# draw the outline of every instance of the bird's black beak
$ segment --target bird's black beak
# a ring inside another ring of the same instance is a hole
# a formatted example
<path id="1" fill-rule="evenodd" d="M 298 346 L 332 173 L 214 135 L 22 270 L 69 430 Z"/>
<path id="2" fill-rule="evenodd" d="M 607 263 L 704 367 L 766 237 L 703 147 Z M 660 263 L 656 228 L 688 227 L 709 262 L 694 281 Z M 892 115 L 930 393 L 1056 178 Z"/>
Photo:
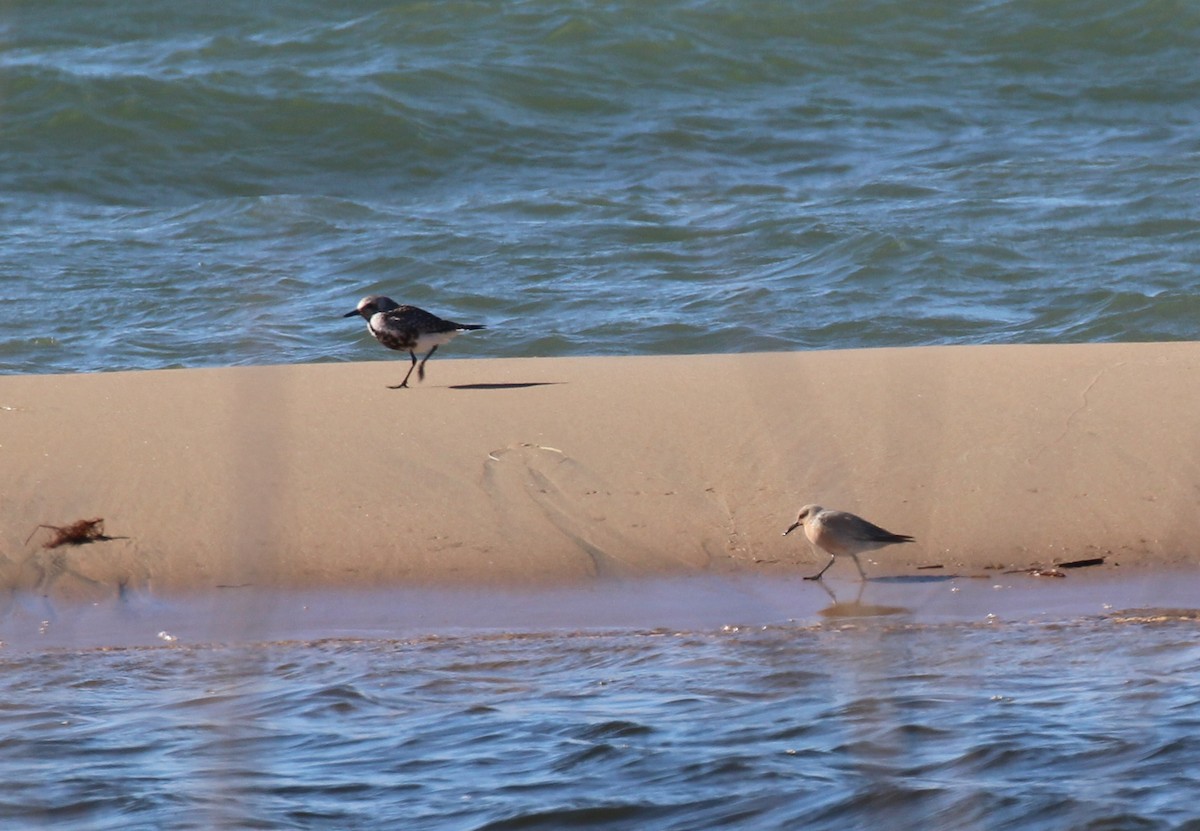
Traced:
<path id="1" fill-rule="evenodd" d="M 359 310 L 355 309 L 341 316 L 347 318 L 359 315 Z"/>
<path id="2" fill-rule="evenodd" d="M 783 536 L 787 536 L 791 532 L 797 528 L 803 523 L 797 521 L 791 525 L 783 532 Z"/>

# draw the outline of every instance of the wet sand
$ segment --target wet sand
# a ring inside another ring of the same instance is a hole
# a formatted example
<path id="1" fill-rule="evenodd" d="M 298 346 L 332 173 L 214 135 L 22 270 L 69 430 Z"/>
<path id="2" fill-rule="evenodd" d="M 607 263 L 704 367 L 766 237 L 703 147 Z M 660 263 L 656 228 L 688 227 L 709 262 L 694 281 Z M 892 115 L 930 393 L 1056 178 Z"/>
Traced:
<path id="1" fill-rule="evenodd" d="M 1102 558 L 1104 565 L 1072 571 L 1068 577 L 1194 567 L 1200 551 L 1200 343 L 925 348 L 710 356 L 432 361 L 426 382 L 407 390 L 389 390 L 406 368 L 404 361 L 0 378 L 0 584 L 11 592 L 54 600 L 106 601 L 123 596 L 165 597 L 234 591 L 412 587 L 549 588 L 678 576 L 764 575 L 789 580 L 813 572 L 826 562 L 800 535 L 780 536 L 804 502 L 853 511 L 918 541 L 863 557 L 870 576 L 975 575 Z M 108 541 L 46 549 L 52 526 L 102 516 Z M 854 577 L 853 562 L 837 563 L 826 577 Z"/>

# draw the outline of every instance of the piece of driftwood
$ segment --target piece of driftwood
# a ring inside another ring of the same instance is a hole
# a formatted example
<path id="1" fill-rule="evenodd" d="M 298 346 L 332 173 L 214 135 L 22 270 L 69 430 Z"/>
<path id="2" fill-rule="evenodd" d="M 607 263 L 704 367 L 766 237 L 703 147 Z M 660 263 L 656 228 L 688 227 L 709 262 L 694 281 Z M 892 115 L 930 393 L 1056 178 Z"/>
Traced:
<path id="1" fill-rule="evenodd" d="M 1067 576 L 1059 569 L 1070 569 L 1103 565 L 1106 558 L 1100 557 L 1098 558 L 1090 558 L 1054 564 L 1050 566 L 1033 566 L 1025 568 L 1006 570 L 1005 574 L 1029 573 L 1034 576 L 1051 577 L 1063 577 Z"/>
<path id="2" fill-rule="evenodd" d="M 106 541 L 119 538 L 104 535 L 104 519 L 97 517 L 89 519 L 82 519 L 65 526 L 58 526 L 47 524 L 39 524 L 30 535 L 25 542 L 29 542 L 39 529 L 47 529 L 54 532 L 51 538 L 41 546 L 46 549 L 52 549 L 64 545 L 80 545 L 100 541 Z"/>
<path id="3" fill-rule="evenodd" d="M 1068 569 L 1103 565 L 1105 561 L 1105 557 L 1099 557 L 1095 558 L 1089 558 L 1056 564 L 1058 568 L 1066 568 Z"/>

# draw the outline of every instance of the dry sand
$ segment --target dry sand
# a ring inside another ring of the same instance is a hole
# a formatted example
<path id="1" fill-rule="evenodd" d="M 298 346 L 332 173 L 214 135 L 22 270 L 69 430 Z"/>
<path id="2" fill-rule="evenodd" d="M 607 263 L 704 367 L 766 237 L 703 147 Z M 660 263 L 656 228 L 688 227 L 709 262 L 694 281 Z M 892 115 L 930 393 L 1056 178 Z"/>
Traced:
<path id="1" fill-rule="evenodd" d="M 804 502 L 853 511 L 918 541 L 862 557 L 870 576 L 986 572 L 1103 556 L 1105 564 L 1088 572 L 1193 566 L 1200 552 L 1200 343 L 955 347 L 710 356 L 432 361 L 426 382 L 391 391 L 405 369 L 404 361 L 0 378 L 0 586 L 55 598 L 103 599 L 131 591 L 159 595 L 237 586 L 264 588 L 582 585 L 604 577 L 811 573 L 826 561 L 800 535 L 780 536 Z M 35 526 L 103 516 L 109 541 L 45 549 L 52 532 Z M 836 564 L 827 577 L 854 577 L 852 562 Z"/>

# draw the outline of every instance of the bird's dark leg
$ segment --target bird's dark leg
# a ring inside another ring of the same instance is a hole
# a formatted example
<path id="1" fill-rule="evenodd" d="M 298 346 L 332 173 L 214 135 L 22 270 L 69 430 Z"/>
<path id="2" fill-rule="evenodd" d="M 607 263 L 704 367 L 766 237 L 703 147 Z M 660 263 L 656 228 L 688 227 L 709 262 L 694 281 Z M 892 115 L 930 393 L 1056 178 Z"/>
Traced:
<path id="1" fill-rule="evenodd" d="M 425 373 L 425 364 L 438 348 L 435 344 L 422 360 L 418 369 L 418 376 L 419 380 L 423 381 Z"/>
<path id="2" fill-rule="evenodd" d="M 823 569 L 815 575 L 803 578 L 806 580 L 820 580 L 824 574 L 833 563 L 836 558 L 834 555 L 831 555 L 830 560 Z"/>
<path id="3" fill-rule="evenodd" d="M 417 364 L 416 354 L 410 351 L 411 361 L 410 368 L 403 381 L 398 385 L 389 385 L 388 388 L 392 389 L 407 388 L 408 381 L 414 368 Z"/>
<path id="4" fill-rule="evenodd" d="M 868 579 L 863 568 L 862 567 L 857 555 L 858 554 L 851 554 L 852 557 L 855 563 L 858 568 L 861 577 L 864 582 Z"/>

